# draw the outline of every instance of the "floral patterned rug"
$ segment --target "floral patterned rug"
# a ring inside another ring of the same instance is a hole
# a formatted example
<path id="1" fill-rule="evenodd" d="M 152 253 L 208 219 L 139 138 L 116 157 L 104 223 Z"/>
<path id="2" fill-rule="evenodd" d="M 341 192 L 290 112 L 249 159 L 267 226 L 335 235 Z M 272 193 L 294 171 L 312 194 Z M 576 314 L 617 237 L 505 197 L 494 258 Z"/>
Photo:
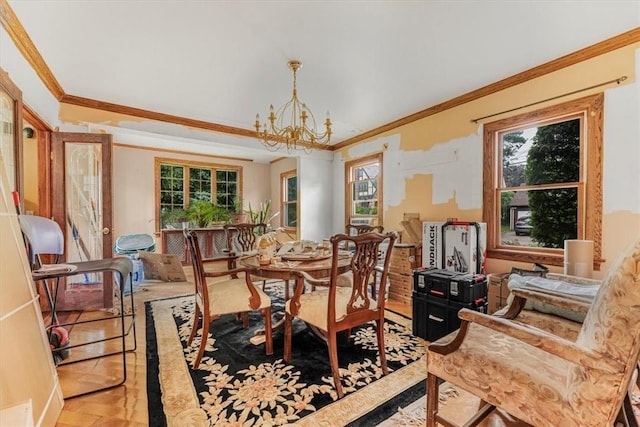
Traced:
<path id="1" fill-rule="evenodd" d="M 333 385 L 326 345 L 310 332 L 302 322 L 294 322 L 292 360 L 287 364 L 282 359 L 283 331 L 274 332 L 274 354 L 266 357 L 263 345 L 252 345 L 249 340 L 262 325 L 260 314 L 250 315 L 250 328 L 244 329 L 234 316 L 225 316 L 213 322 L 204 357 L 197 371 L 190 368 L 198 349 L 200 336 L 196 337 L 190 347 L 186 345 L 191 326 L 194 304 L 193 295 L 147 302 L 147 381 L 150 425 L 231 426 L 319 425 L 340 426 L 374 425 L 424 395 L 426 372 L 424 341 L 411 334 L 410 320 L 390 313 L 385 324 L 386 351 L 390 375 L 383 376 L 379 365 L 374 323 L 352 330 L 351 340 L 340 342 L 338 355 L 345 398 L 338 400 Z M 267 284 L 267 292 L 271 295 L 274 313 L 280 310 L 283 304 L 282 286 L 277 282 Z"/>

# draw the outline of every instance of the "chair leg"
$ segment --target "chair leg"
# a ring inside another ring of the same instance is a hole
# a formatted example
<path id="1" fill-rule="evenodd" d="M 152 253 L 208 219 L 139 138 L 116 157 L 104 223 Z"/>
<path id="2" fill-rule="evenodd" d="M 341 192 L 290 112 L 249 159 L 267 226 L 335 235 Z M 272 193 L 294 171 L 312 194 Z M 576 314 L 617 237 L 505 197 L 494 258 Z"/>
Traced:
<path id="1" fill-rule="evenodd" d="M 339 371 L 337 351 L 337 341 L 335 332 L 328 334 L 327 339 L 328 350 L 331 368 L 333 376 L 334 381 L 334 385 L 337 393 L 338 399 L 341 399 L 344 395 L 342 388 Z"/>
<path id="2" fill-rule="evenodd" d="M 285 328 L 284 337 L 284 348 L 283 357 L 284 361 L 288 362 L 291 358 L 292 342 L 292 323 L 293 317 L 289 313 L 285 313 L 284 328 Z"/>
<path id="3" fill-rule="evenodd" d="M 242 316 L 242 324 L 244 329 L 248 328 L 249 324 L 249 313 L 247 312 L 243 312 L 241 316 Z"/>
<path id="4" fill-rule="evenodd" d="M 196 334 L 198 328 L 198 324 L 200 316 L 200 310 L 198 305 L 196 304 L 194 315 L 192 328 L 190 336 L 188 340 L 188 345 L 192 345 L 191 344 Z"/>
<path id="5" fill-rule="evenodd" d="M 265 327 L 265 346 L 267 355 L 272 355 L 273 353 L 272 327 L 271 307 L 266 307 L 263 311 Z"/>
<path id="6" fill-rule="evenodd" d="M 426 427 L 436 427 L 436 416 L 438 409 L 438 401 L 439 389 L 438 378 L 434 375 L 428 372 L 427 381 L 427 396 Z"/>
<path id="7" fill-rule="evenodd" d="M 379 319 L 376 321 L 377 325 L 377 339 L 379 354 L 380 361 L 382 370 L 384 375 L 388 375 L 388 369 L 386 357 L 386 352 L 384 338 L 384 319 Z"/>
<path id="8" fill-rule="evenodd" d="M 207 316 L 203 316 L 203 321 L 202 334 L 201 341 L 197 356 L 194 362 L 193 366 L 194 370 L 198 368 L 202 358 L 205 350 L 209 332 L 209 325 L 211 321 Z"/>

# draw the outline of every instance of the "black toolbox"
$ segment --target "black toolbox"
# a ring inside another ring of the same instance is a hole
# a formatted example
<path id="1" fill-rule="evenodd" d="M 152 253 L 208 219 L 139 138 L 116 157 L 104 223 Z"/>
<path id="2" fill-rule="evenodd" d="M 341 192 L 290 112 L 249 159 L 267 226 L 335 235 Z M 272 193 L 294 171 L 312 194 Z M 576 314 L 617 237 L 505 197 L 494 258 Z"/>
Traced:
<path id="1" fill-rule="evenodd" d="M 444 269 L 428 268 L 414 269 L 413 276 L 413 291 L 428 294 L 429 296 L 447 299 L 468 303 L 473 301 L 479 298 L 486 297 L 488 290 L 486 276 L 482 274 L 458 273 Z"/>
<path id="2" fill-rule="evenodd" d="M 413 334 L 429 341 L 434 341 L 458 329 L 461 323 L 458 313 L 462 308 L 466 308 L 484 313 L 488 312 L 486 276 L 479 274 L 457 273 L 450 270 L 432 269 L 414 269 L 414 289 L 412 293 L 413 314 L 412 318 Z"/>
<path id="3" fill-rule="evenodd" d="M 470 303 L 480 298 L 486 298 L 488 289 L 486 276 L 482 274 L 459 274 L 451 279 L 449 285 L 449 299 L 455 301 L 465 303 Z"/>
<path id="4" fill-rule="evenodd" d="M 414 270 L 414 291 L 428 294 L 428 295 L 445 299 L 449 298 L 449 289 L 451 280 L 459 274 L 448 270 L 432 268 L 427 269 L 420 269 Z"/>

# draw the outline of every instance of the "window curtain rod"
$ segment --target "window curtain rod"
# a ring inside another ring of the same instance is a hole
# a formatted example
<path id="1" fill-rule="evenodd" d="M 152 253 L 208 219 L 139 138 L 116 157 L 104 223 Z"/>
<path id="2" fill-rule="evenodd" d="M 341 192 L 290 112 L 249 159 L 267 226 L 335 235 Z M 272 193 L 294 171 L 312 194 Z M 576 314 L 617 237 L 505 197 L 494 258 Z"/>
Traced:
<path id="1" fill-rule="evenodd" d="M 571 95 L 586 91 L 593 89 L 613 83 L 619 84 L 627 79 L 627 76 L 621 76 L 619 78 L 605 82 L 581 89 L 549 98 L 539 101 L 528 104 L 485 116 L 479 118 L 471 119 L 471 123 L 472 122 L 476 124 L 480 121 L 489 118 L 503 114 L 512 112 L 521 109 L 540 104 L 546 102 L 554 100 Z"/>

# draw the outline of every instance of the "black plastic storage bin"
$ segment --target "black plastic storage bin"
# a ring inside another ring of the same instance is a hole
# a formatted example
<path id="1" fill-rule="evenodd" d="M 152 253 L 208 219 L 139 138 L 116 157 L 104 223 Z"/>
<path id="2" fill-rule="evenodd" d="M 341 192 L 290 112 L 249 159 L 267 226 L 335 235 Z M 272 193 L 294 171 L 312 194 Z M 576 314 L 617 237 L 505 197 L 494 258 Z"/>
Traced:
<path id="1" fill-rule="evenodd" d="M 449 299 L 453 301 L 468 303 L 472 302 L 480 298 L 487 298 L 487 283 L 486 276 L 482 274 L 459 274 L 450 280 L 449 291 Z"/>
<path id="2" fill-rule="evenodd" d="M 416 336 L 427 340 L 427 299 L 426 294 L 413 291 L 412 296 L 412 303 L 413 307 L 412 316 L 412 333 Z"/>
<path id="3" fill-rule="evenodd" d="M 439 298 L 427 296 L 427 340 L 432 341 L 432 342 L 446 335 L 452 331 L 450 324 L 450 308 L 448 302 Z"/>
<path id="4" fill-rule="evenodd" d="M 458 313 L 463 307 L 468 309 L 486 314 L 488 311 L 488 303 L 486 298 L 481 298 L 469 303 L 464 303 L 452 301 L 449 302 L 449 326 L 451 331 L 454 331 L 460 328 L 461 322 L 460 318 L 458 317 Z"/>

